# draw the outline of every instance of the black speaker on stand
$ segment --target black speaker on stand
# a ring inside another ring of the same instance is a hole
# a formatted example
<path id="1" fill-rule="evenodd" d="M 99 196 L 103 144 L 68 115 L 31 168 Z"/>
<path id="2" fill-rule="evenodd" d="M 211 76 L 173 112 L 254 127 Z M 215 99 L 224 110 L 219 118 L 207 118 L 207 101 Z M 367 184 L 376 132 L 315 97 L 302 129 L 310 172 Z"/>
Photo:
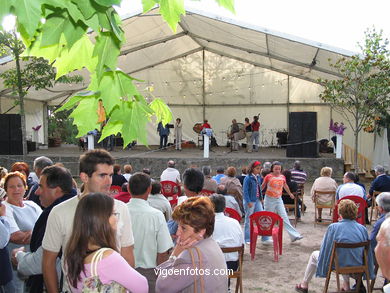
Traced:
<path id="1" fill-rule="evenodd" d="M 22 137 L 21 122 L 21 118 L 19 114 L 0 114 L 0 155 L 23 155 Z"/>
<path id="2" fill-rule="evenodd" d="M 316 140 L 317 138 L 317 112 L 290 112 L 289 117 L 289 125 L 288 144 L 286 152 L 286 157 L 307 157 L 311 158 L 318 157 L 318 144 Z"/>

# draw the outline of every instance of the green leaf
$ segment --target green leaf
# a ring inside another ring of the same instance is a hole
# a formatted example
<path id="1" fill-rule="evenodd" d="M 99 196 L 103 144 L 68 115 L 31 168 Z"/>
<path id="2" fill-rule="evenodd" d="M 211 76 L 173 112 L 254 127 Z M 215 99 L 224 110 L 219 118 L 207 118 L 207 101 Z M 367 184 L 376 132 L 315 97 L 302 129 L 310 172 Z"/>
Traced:
<path id="1" fill-rule="evenodd" d="M 123 31 L 120 27 L 119 25 L 121 24 L 120 18 L 115 17 L 118 16 L 115 10 L 116 9 L 111 8 L 106 11 L 106 14 L 109 21 L 110 25 L 112 31 L 120 42 L 124 41 L 124 36 Z"/>
<path id="2" fill-rule="evenodd" d="M 161 0 L 160 3 L 160 12 L 163 18 L 168 24 L 174 32 L 176 32 L 176 28 L 182 14 L 185 15 L 184 2 L 184 0 Z"/>
<path id="3" fill-rule="evenodd" d="M 96 36 L 96 42 L 93 54 L 93 56 L 98 56 L 98 63 L 96 67 L 96 71 L 98 79 L 100 79 L 106 67 L 111 68 L 109 69 L 115 70 L 117 65 L 117 59 L 119 55 L 120 51 L 119 44 L 115 40 L 110 32 L 101 32 L 97 38 Z"/>
<path id="4" fill-rule="evenodd" d="M 116 5 L 119 6 L 121 2 L 121 0 L 95 0 L 95 2 L 102 6 L 111 7 L 112 5 Z"/>
<path id="5" fill-rule="evenodd" d="M 48 17 L 45 23 L 42 27 L 42 38 L 41 47 L 46 47 L 52 45 L 53 45 L 59 42 L 62 32 L 63 32 L 65 23 L 70 21 L 62 16 L 52 16 L 54 17 Z"/>
<path id="6" fill-rule="evenodd" d="M 154 112 L 156 116 L 158 122 L 161 121 L 164 125 L 172 121 L 173 116 L 171 111 L 163 99 L 157 98 L 150 103 L 150 107 Z"/>
<path id="7" fill-rule="evenodd" d="M 82 92 L 78 93 L 70 98 L 67 102 L 55 111 L 55 112 L 59 112 L 70 109 L 75 105 L 81 101 L 84 97 L 89 96 L 95 95 L 95 93 L 93 92 L 90 91 L 86 92 Z"/>
<path id="8" fill-rule="evenodd" d="M 159 1 L 151 0 L 142 0 L 143 10 L 144 13 L 152 9 Z"/>
<path id="9" fill-rule="evenodd" d="M 38 27 L 41 17 L 41 0 L 16 0 L 13 6 L 15 11 L 15 15 L 17 16 L 17 22 L 23 25 L 24 28 L 30 39 L 34 36 L 35 32 Z"/>
<path id="10" fill-rule="evenodd" d="M 91 28 L 96 32 L 98 32 L 100 27 L 98 14 L 96 12 L 92 17 L 87 20 L 85 20 L 86 25 L 87 25 Z"/>
<path id="11" fill-rule="evenodd" d="M 8 15 L 10 13 L 11 7 L 11 1 L 9 0 L 3 0 L 0 2 L 2 2 L 0 6 L 0 30 L 4 30 L 3 29 L 2 25 L 4 16 Z"/>
<path id="12" fill-rule="evenodd" d="M 234 0 L 216 0 L 216 1 L 220 6 L 225 8 L 229 10 L 233 13 L 235 13 L 234 2 Z"/>
<path id="13" fill-rule="evenodd" d="M 66 7 L 68 11 L 69 14 L 73 20 L 73 21 L 77 23 L 79 21 L 85 22 L 84 21 L 85 19 L 83 15 L 80 11 L 76 4 L 72 3 L 74 2 L 67 1 L 66 3 Z"/>
<path id="14" fill-rule="evenodd" d="M 78 25 L 75 23 L 70 19 L 64 24 L 63 31 L 63 32 L 69 48 L 71 48 L 75 42 L 77 42 L 84 35 L 86 30 L 82 25 Z"/>
<path id="15" fill-rule="evenodd" d="M 51 63 L 53 63 L 58 56 L 60 56 L 61 52 L 64 50 L 66 43 L 65 38 L 62 34 L 59 43 L 49 46 L 40 48 L 42 34 L 39 34 L 37 38 L 33 44 L 23 52 L 22 56 L 29 56 L 42 57 L 46 59 Z"/>
<path id="16" fill-rule="evenodd" d="M 57 69 L 56 79 L 68 73 L 78 69 L 85 67 L 92 73 L 96 67 L 97 63 L 97 57 L 93 57 L 93 44 L 86 35 L 82 35 L 84 36 L 76 42 L 69 50 L 63 50 L 60 57 L 57 58 L 53 66 Z"/>
<path id="17" fill-rule="evenodd" d="M 100 127 L 100 123 L 97 123 L 98 119 L 97 109 L 98 107 L 98 99 L 94 96 L 89 97 L 84 97 L 79 103 L 75 110 L 71 113 L 69 117 L 74 119 L 73 123 L 77 126 L 78 130 L 78 137 L 87 134 L 87 132 L 91 131 Z"/>
<path id="18" fill-rule="evenodd" d="M 96 9 L 95 8 L 92 4 L 90 0 L 72 0 L 73 3 L 77 5 L 79 9 L 84 16 L 85 19 L 89 19 L 90 18 L 96 13 Z"/>

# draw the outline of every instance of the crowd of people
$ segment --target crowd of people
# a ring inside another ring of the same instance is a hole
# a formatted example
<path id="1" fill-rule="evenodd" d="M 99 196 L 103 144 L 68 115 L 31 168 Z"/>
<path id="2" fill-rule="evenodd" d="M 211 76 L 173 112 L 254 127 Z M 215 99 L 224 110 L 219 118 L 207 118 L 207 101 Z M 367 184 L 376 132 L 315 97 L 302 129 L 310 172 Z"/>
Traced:
<path id="1" fill-rule="evenodd" d="M 18 162 L 10 166 L 10 172 L 2 168 L 0 195 L 2 199 L 0 206 L 0 292 L 120 292 L 126 290 L 133 292 L 228 292 L 230 285 L 228 275 L 239 267 L 238 252 L 223 254 L 221 247 L 239 247 L 250 243 L 250 216 L 259 211 L 274 212 L 281 217 L 292 242 L 301 240 L 303 236 L 290 223 L 284 203 L 299 198 L 298 212 L 303 212 L 306 207 L 301 200 L 302 188 L 307 179 L 307 174 L 297 160 L 291 170 L 285 169 L 279 161 L 261 163 L 257 160 L 241 168 L 240 175 L 234 166 L 216 168 L 215 176 L 210 166 L 189 167 L 181 174 L 172 159 L 167 162 L 167 167 L 158 178 L 151 178 L 149 168 L 134 173 L 131 165 L 119 166 L 109 152 L 99 149 L 88 151 L 79 157 L 79 184 L 73 179 L 74 175 L 59 162 L 55 164 L 47 157 L 36 158 L 31 173 L 27 162 Z M 380 215 L 369 237 L 366 227 L 356 222 L 358 206 L 351 200 L 341 200 L 338 209 L 341 220 L 329 226 L 322 242 L 320 250 L 312 253 L 302 281 L 294 287 L 297 292 L 308 292 L 309 283 L 314 274 L 324 278 L 329 267 L 330 253 L 334 241 L 352 243 L 370 241 L 371 245 L 368 257 L 370 272 L 370 278 L 374 278 L 374 254 L 385 278 L 390 278 L 389 262 L 390 224 L 386 216 L 390 211 L 390 178 L 381 166 L 375 168 L 377 176 L 367 193 L 352 172 L 345 173 L 340 187 L 332 177 L 332 169 L 326 166 L 322 168 L 311 189 L 312 196 L 316 190 L 335 190 L 337 200 L 351 194 L 373 201 L 374 191 L 382 191 L 380 195 L 375 198 Z M 361 251 L 342 251 L 341 265 L 361 264 Z M 173 182 L 179 199 L 173 205 L 163 193 L 163 182 Z M 236 220 L 224 215 L 225 208 L 234 209 L 244 220 L 243 226 Z M 343 290 L 350 290 L 349 279 L 354 276 L 343 275 Z M 270 237 L 262 236 L 262 245 L 272 245 L 274 241 Z M 325 194 L 320 200 L 325 203 L 334 200 Z"/>

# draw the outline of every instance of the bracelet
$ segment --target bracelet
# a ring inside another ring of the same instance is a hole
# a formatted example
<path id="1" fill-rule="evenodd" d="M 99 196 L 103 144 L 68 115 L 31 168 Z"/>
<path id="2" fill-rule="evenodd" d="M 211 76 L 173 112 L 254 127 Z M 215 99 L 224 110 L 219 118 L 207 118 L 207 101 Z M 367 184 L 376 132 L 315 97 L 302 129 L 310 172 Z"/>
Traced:
<path id="1" fill-rule="evenodd" d="M 177 259 L 177 256 L 173 255 L 170 255 L 169 260 L 174 261 Z"/>

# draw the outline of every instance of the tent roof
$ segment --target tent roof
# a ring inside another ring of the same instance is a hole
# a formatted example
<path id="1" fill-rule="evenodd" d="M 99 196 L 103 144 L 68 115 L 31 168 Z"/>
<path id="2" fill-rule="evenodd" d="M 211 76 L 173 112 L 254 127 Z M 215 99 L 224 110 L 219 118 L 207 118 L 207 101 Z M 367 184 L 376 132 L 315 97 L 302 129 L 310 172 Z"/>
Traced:
<path id="1" fill-rule="evenodd" d="M 118 67 L 130 74 L 134 74 L 143 70 L 204 50 L 223 56 L 294 77 L 313 82 L 317 82 L 318 78 L 334 79 L 340 76 L 329 64 L 328 58 L 334 61 L 344 56 L 353 56 L 353 52 L 329 46 L 316 42 L 277 32 L 264 28 L 187 8 L 186 15 L 182 17 L 175 34 L 174 34 L 158 13 L 157 8 L 145 14 L 137 13 L 123 17 L 123 28 L 125 32 L 126 42 L 123 47 L 119 58 Z M 42 90 L 38 91 L 30 90 L 26 98 L 53 104 L 58 104 L 75 92 L 84 88 L 84 85 L 59 85 L 49 90 Z M 7 57 L 0 60 L 0 73 L 12 67 L 14 63 Z M 0 91 L 0 96 L 6 96 L 10 95 L 10 90 L 4 89 Z M 80 73 L 88 79 L 86 71 Z"/>

